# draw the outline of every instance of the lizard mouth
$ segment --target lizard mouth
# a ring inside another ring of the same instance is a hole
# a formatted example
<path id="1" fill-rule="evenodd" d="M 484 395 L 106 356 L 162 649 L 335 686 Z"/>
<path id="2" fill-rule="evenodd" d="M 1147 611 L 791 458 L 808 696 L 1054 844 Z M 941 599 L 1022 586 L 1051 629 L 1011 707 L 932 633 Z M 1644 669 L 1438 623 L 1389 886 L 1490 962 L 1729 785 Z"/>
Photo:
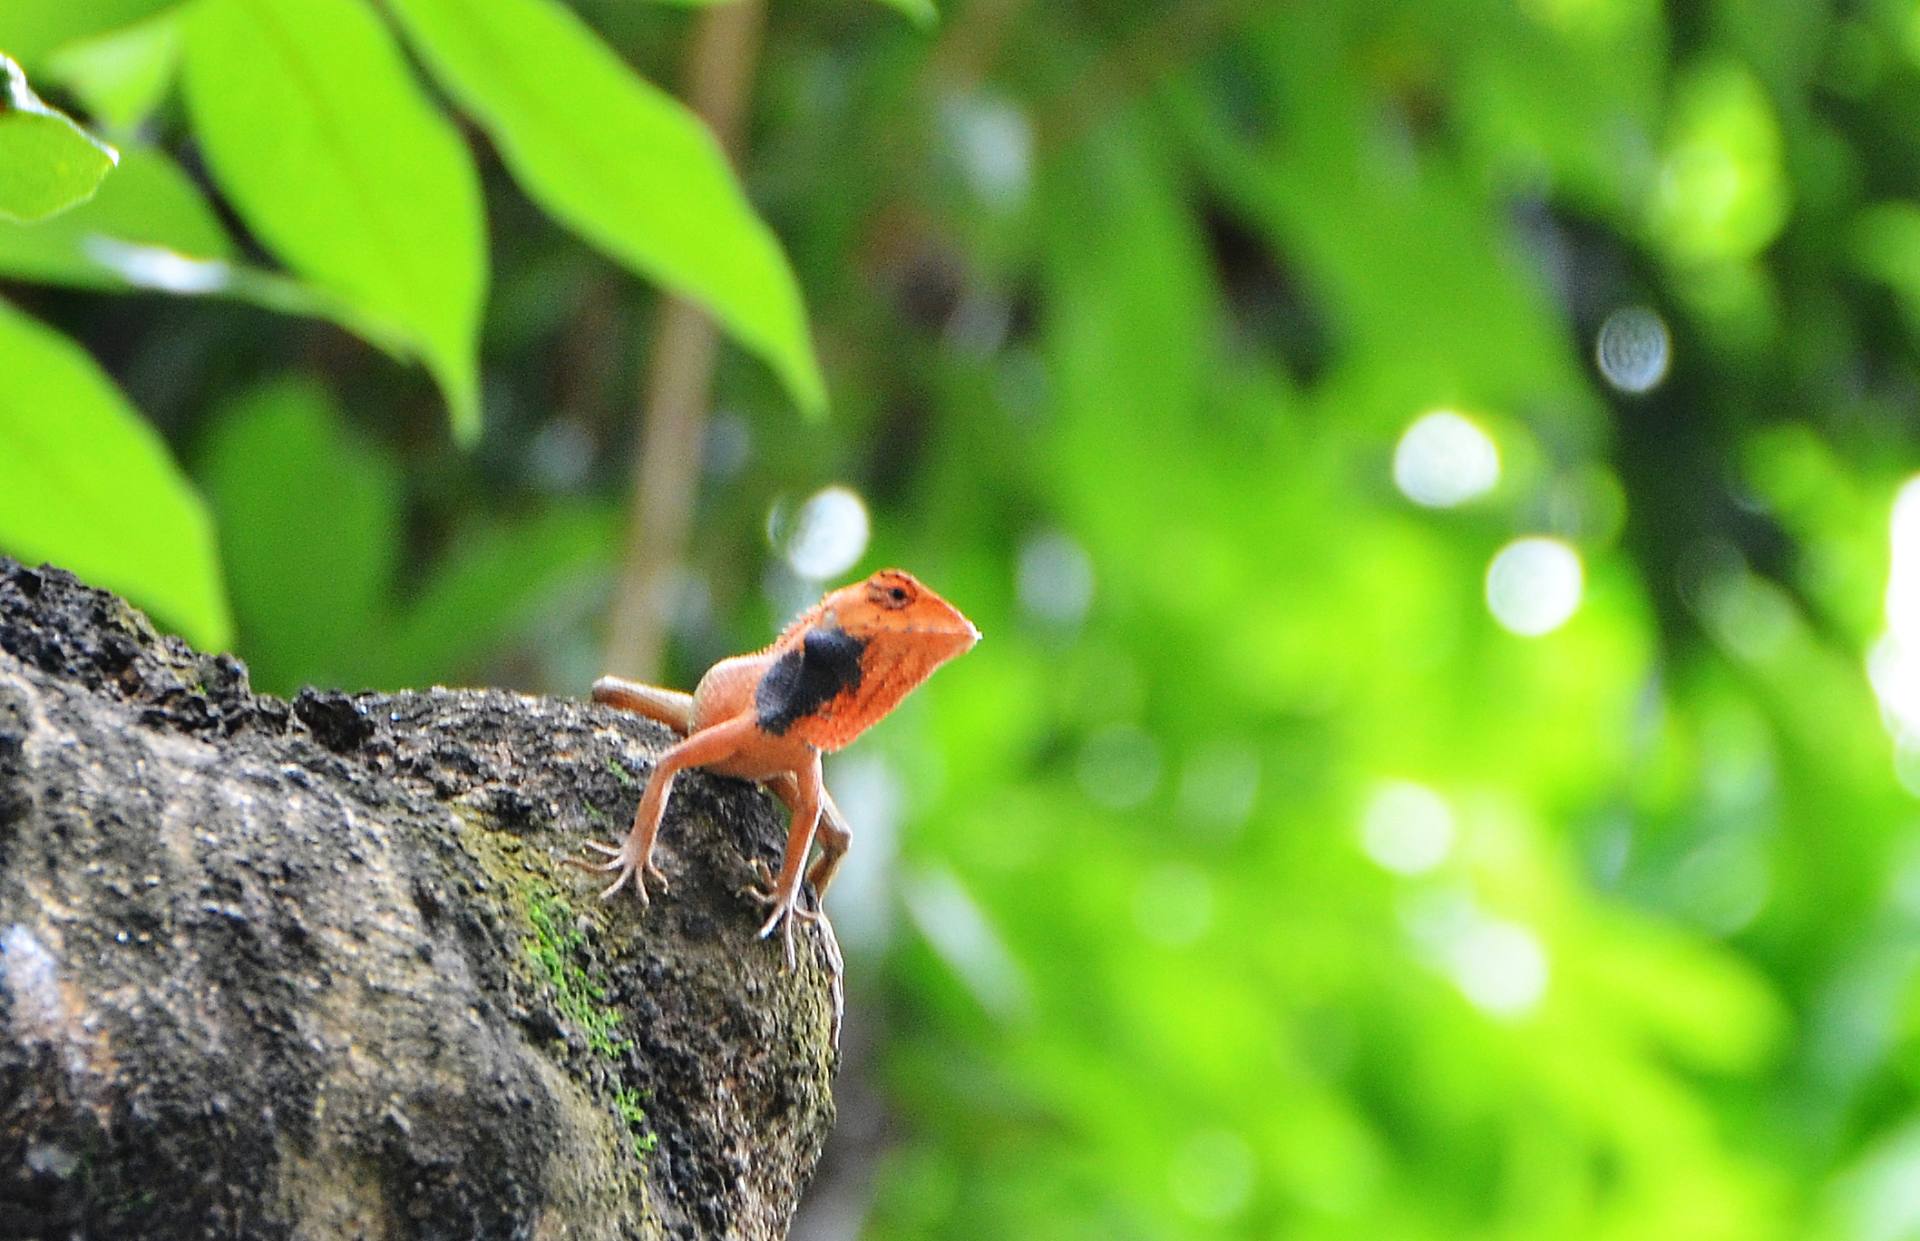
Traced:
<path id="1" fill-rule="evenodd" d="M 919 638 L 930 650 L 937 662 L 944 662 L 960 655 L 971 649 L 980 639 L 979 631 L 969 623 L 963 622 L 958 625 L 923 628 L 917 631 Z"/>
<path id="2" fill-rule="evenodd" d="M 909 631 L 917 641 L 929 662 L 929 669 L 966 653 L 980 640 L 981 635 L 977 628 L 963 617 L 958 617 L 952 622 L 913 626 Z"/>
<path id="3" fill-rule="evenodd" d="M 931 632 L 936 636 L 946 639 L 953 645 L 951 651 L 944 654 L 943 658 L 950 659 L 966 652 L 979 642 L 982 636 L 979 630 L 963 616 L 956 613 L 951 624 L 938 626 Z"/>

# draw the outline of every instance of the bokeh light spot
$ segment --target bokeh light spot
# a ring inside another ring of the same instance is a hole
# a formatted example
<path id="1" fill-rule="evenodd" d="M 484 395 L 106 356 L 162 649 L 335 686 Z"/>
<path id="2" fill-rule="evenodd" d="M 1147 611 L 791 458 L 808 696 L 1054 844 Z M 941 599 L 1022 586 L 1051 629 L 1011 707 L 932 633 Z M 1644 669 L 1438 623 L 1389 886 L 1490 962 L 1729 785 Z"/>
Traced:
<path id="1" fill-rule="evenodd" d="M 1908 634 L 1920 634 L 1920 475 L 1908 480 L 1897 493 L 1890 520 L 1890 542 L 1891 560 L 1885 604 L 1890 628 Z"/>
<path id="2" fill-rule="evenodd" d="M 1032 178 L 1034 140 L 1033 127 L 1023 111 L 1007 99 L 985 92 L 947 99 L 941 110 L 942 128 L 966 184 L 982 203 L 1004 210 L 1019 205 L 1027 196 Z"/>
<path id="3" fill-rule="evenodd" d="M 1207 1130 L 1190 1137 L 1176 1152 L 1170 1172 L 1171 1189 L 1176 1200 L 1189 1213 L 1206 1220 L 1224 1220 L 1239 1214 L 1249 1204 L 1254 1186 L 1256 1166 L 1253 1152 L 1244 1139 L 1226 1130 Z"/>
<path id="4" fill-rule="evenodd" d="M 867 507 L 858 495 L 844 486 L 835 485 L 820 490 L 803 503 L 795 518 L 791 534 L 786 540 L 784 556 L 790 568 L 801 578 L 817 581 L 840 575 L 856 564 L 865 552 L 871 534 Z"/>
<path id="5" fill-rule="evenodd" d="M 1448 802 L 1435 790 L 1411 781 L 1395 780 L 1382 783 L 1367 802 L 1361 821 L 1361 844 L 1368 856 L 1383 868 L 1407 875 L 1427 873 L 1443 863 L 1451 851 L 1455 836 L 1455 816 Z"/>
<path id="6" fill-rule="evenodd" d="M 1619 391 L 1637 395 L 1650 391 L 1665 378 L 1671 362 L 1671 340 L 1665 321 L 1652 310 L 1642 306 L 1628 306 L 1613 311 L 1602 323 L 1596 342 L 1596 362 L 1606 381 Z"/>
<path id="7" fill-rule="evenodd" d="M 1520 924 L 1493 919 L 1482 919 L 1467 927 L 1448 949 L 1448 964 L 1458 986 L 1472 1003 L 1490 1013 L 1505 1017 L 1522 1016 L 1536 1007 L 1544 995 L 1549 977 L 1548 957 L 1536 936 Z"/>
<path id="8" fill-rule="evenodd" d="M 1747 570 L 1741 557 L 1735 552 L 1727 566 L 1706 579 L 1697 592 L 1697 608 L 1709 632 L 1730 651 L 1748 661 L 1757 663 L 1775 659 L 1788 649 L 1796 626 L 1794 605 L 1784 591 Z"/>
<path id="9" fill-rule="evenodd" d="M 1142 730 L 1130 726 L 1115 726 L 1101 730 L 1087 739 L 1079 756 L 1078 775 L 1083 792 L 1090 800 L 1109 809 L 1118 810 L 1130 809 L 1144 802 L 1153 792 L 1160 780 L 1162 762 L 1158 744 Z"/>
<path id="10" fill-rule="evenodd" d="M 1537 637 L 1552 632 L 1569 620 L 1578 608 L 1584 591 L 1584 573 L 1579 555 L 1562 540 L 1532 535 L 1511 542 L 1497 553 L 1489 565 L 1485 585 L 1486 602 L 1498 624 L 1520 636 Z"/>
<path id="11" fill-rule="evenodd" d="M 1673 868 L 1673 888 L 1677 904 L 1700 924 L 1719 935 L 1733 935 L 1751 925 L 1764 909 L 1772 891 L 1772 869 L 1763 843 L 1750 833 L 1725 833 L 1699 846 Z"/>
<path id="12" fill-rule="evenodd" d="M 1250 742 L 1233 740 L 1216 744 L 1195 755 L 1183 768 L 1176 797 L 1183 817 L 1202 828 L 1224 837 L 1235 834 L 1243 827 L 1254 810 L 1260 783 L 1260 754 Z"/>
<path id="13" fill-rule="evenodd" d="M 1416 419 L 1402 435 L 1395 449 L 1393 468 L 1395 483 L 1406 496 L 1422 506 L 1444 508 L 1456 506 L 1487 492 L 1499 480 L 1500 464 L 1497 444 L 1475 423 L 1453 410 L 1434 410 Z"/>
<path id="14" fill-rule="evenodd" d="M 1145 938 L 1171 946 L 1186 946 L 1198 941 L 1212 924 L 1214 904 L 1212 882 L 1204 872 L 1190 865 L 1170 863 L 1150 870 L 1140 883 L 1135 904 L 1136 923 Z"/>
<path id="15" fill-rule="evenodd" d="M 531 474 L 545 489 L 557 493 L 566 493 L 578 490 L 584 485 L 595 463 L 598 447 L 595 438 L 579 419 L 557 415 L 541 427 L 529 446 L 528 454 Z"/>
<path id="16" fill-rule="evenodd" d="M 1022 546 L 1018 556 L 1016 588 L 1021 608 L 1038 619 L 1065 627 L 1077 626 L 1089 611 L 1094 591 L 1094 572 L 1091 559 L 1079 543 L 1063 533 L 1051 531 L 1030 537 Z"/>
<path id="17" fill-rule="evenodd" d="M 1750 71 L 1729 58 L 1705 63 L 1684 75 L 1676 85 L 1670 120 L 1671 129 L 1650 214 L 1654 232 L 1676 257 L 1699 264 L 1754 257 L 1780 233 L 1790 207 L 1789 185 L 1782 164 L 1782 141 L 1766 90 Z"/>
<path id="18" fill-rule="evenodd" d="M 1890 560 L 1885 598 L 1886 631 L 1870 650 L 1866 660 L 1869 679 L 1880 702 L 1883 718 L 1896 743 L 1896 758 L 1912 754 L 1920 740 L 1920 475 L 1903 484 L 1892 507 L 1889 532 Z M 1910 761 L 1896 766 L 1908 787 L 1920 792 L 1920 787 L 1910 783 Z"/>

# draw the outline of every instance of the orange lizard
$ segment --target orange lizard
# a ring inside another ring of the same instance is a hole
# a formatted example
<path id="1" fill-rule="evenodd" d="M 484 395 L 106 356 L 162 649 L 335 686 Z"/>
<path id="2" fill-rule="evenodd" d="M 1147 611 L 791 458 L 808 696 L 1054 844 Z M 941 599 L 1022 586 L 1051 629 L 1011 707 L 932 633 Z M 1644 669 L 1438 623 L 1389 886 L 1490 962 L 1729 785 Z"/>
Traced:
<path id="1" fill-rule="evenodd" d="M 972 648 L 980 633 L 963 614 L 903 570 L 885 569 L 862 581 L 831 592 L 792 621 L 769 647 L 714 664 L 691 695 L 610 676 L 595 681 L 592 699 L 660 721 L 685 736 L 657 758 L 628 834 L 619 846 L 588 842 L 608 859 L 597 868 L 616 874 L 601 896 L 607 900 L 630 882 L 644 905 L 648 878 L 664 890 L 666 878 L 651 860 L 668 796 L 677 773 L 690 767 L 762 782 L 791 809 L 791 821 L 780 874 L 755 896 L 772 907 L 758 937 L 782 927 L 788 964 L 793 963 L 792 920 L 818 916 L 798 907 L 803 869 L 818 831 L 822 851 L 805 877 L 821 900 L 850 842 L 852 833 L 821 783 L 821 753 L 840 750 L 887 714 L 940 665 Z"/>

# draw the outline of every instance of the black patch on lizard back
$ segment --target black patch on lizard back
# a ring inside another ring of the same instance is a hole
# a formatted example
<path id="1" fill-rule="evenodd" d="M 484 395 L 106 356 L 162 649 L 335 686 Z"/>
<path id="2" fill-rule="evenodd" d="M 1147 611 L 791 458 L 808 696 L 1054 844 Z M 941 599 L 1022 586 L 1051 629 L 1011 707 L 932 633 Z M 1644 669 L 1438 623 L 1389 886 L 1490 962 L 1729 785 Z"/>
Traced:
<path id="1" fill-rule="evenodd" d="M 861 657 L 867 643 L 837 627 L 817 627 L 808 631 L 800 644 L 782 654 L 765 672 L 755 692 L 756 721 L 761 729 L 774 736 L 782 735 L 798 720 L 805 717 L 842 692 L 858 686 L 862 676 Z"/>

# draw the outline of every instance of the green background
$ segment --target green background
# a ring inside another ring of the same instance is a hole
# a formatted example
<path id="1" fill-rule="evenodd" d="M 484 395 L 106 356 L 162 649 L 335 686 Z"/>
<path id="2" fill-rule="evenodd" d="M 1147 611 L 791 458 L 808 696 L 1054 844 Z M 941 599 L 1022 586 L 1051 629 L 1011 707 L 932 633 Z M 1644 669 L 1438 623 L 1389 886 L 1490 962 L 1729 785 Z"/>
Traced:
<path id="1" fill-rule="evenodd" d="M 857 841 L 831 902 L 852 975 L 839 1127 L 796 1238 L 1859 1238 L 1920 1238 L 1920 491 L 1894 508 L 1920 461 L 1920 11 L 1885 0 L 1274 2 L 965 0 L 928 21 L 854 0 L 774 0 L 755 81 L 740 182 L 671 99 L 699 6 L 442 0 L 7 0 L 0 41 L 43 97 L 119 148 L 93 200 L 37 225 L 0 224 L 0 550 L 65 563 L 207 645 L 233 645 L 265 690 L 483 682 L 578 696 L 601 669 L 641 388 L 663 286 L 701 298 L 726 329 L 666 677 L 764 642 L 830 563 L 832 583 L 899 563 L 967 611 L 987 637 L 828 770 Z M 837 528 L 809 498 L 833 484 L 859 497 L 871 540 Z"/>

